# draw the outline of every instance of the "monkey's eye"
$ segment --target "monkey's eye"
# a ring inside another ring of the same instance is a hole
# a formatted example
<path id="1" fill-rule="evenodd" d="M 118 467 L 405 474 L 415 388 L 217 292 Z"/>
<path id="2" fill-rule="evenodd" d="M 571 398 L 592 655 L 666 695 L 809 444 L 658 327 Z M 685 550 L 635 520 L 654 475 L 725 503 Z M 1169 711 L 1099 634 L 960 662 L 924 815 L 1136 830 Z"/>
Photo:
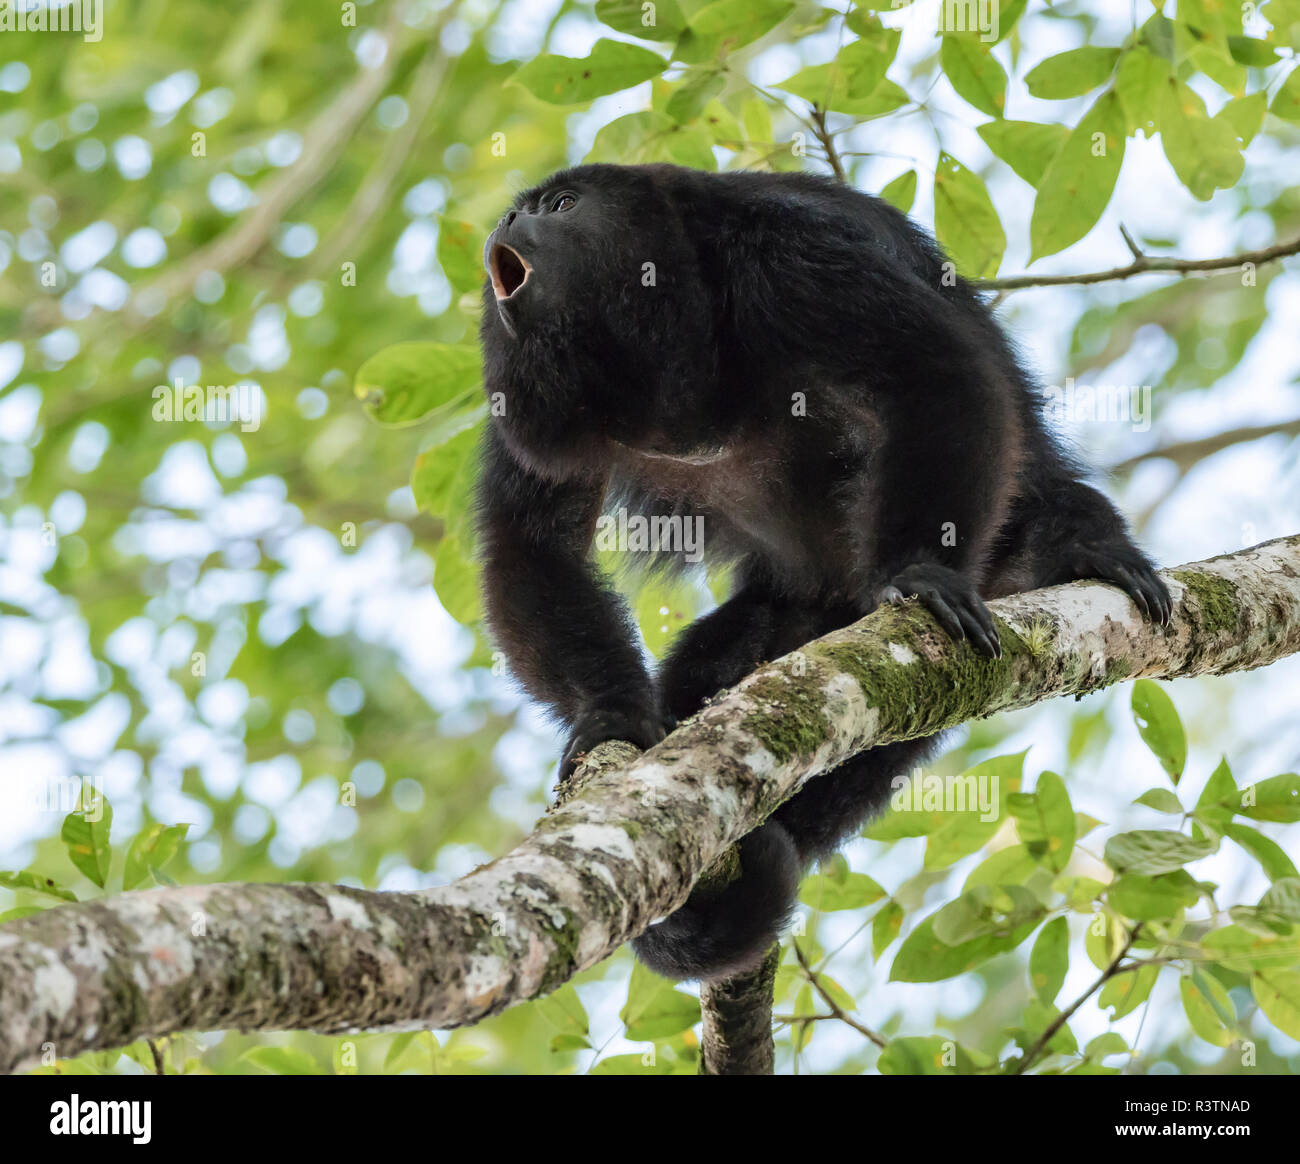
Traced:
<path id="1" fill-rule="evenodd" d="M 566 211 L 576 205 L 577 200 L 575 196 L 571 194 L 566 193 L 560 195 L 555 201 L 553 205 L 553 211 Z"/>

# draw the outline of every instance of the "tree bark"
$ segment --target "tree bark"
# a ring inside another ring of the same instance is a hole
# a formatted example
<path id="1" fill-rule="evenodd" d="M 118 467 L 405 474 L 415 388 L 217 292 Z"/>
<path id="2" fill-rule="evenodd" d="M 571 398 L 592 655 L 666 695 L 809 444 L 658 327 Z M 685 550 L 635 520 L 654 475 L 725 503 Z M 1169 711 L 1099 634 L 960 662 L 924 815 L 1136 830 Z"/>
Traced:
<path id="1" fill-rule="evenodd" d="M 160 889 L 50 909 L 0 927 L 0 1071 L 34 1063 L 47 1043 L 59 1058 L 189 1029 L 354 1031 L 444 1028 L 467 1024 L 554 989 L 682 903 L 701 874 L 811 777 L 876 744 L 927 735 L 971 719 L 1143 676 L 1167 678 L 1252 669 L 1300 651 L 1300 539 L 1298 535 L 1164 573 L 1176 603 L 1168 629 L 1146 623 L 1122 592 L 1098 583 L 1077 583 L 991 602 L 1003 640 L 1003 658 L 991 661 L 950 640 L 915 603 L 889 607 L 760 668 L 646 754 L 627 762 L 628 745 L 603 745 L 592 754 L 594 768 L 515 850 L 448 886 L 410 893 L 379 893 L 327 885 L 230 884 Z"/>

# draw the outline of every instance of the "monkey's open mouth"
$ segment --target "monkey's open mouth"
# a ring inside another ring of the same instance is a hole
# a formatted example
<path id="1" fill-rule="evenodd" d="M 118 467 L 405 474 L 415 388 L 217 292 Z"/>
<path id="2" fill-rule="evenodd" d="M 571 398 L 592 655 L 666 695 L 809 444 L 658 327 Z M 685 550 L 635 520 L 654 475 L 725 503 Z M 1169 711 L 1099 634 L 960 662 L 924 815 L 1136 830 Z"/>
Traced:
<path id="1" fill-rule="evenodd" d="M 490 254 L 489 271 L 495 295 L 498 301 L 509 298 L 526 283 L 532 268 L 513 248 L 501 243 L 495 243 Z"/>

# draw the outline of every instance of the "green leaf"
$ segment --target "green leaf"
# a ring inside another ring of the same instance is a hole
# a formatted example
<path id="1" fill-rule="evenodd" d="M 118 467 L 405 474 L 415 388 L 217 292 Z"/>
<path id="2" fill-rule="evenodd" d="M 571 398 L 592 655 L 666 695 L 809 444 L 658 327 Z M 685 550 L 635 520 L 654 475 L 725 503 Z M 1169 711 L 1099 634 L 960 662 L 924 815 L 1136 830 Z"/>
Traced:
<path id="1" fill-rule="evenodd" d="M 1226 989 L 1212 976 L 1196 969 L 1180 978 L 1180 992 L 1184 1009 L 1190 1024 L 1198 1036 L 1215 1046 L 1224 1047 L 1233 1042 L 1236 1019 L 1235 1009 Z"/>
<path id="2" fill-rule="evenodd" d="M 442 521 L 444 528 L 444 541 L 448 537 L 461 543 L 467 548 L 472 539 L 471 524 L 472 498 L 478 467 L 478 450 L 482 434 L 469 428 L 440 446 L 426 450 L 417 456 L 412 472 L 411 485 L 416 503 L 421 510 Z"/>
<path id="3" fill-rule="evenodd" d="M 0 887 L 12 890 L 28 890 L 65 901 L 77 901 L 75 893 L 58 885 L 53 879 L 25 871 L 0 871 Z"/>
<path id="4" fill-rule="evenodd" d="M 363 363 L 356 375 L 354 392 L 367 406 L 375 420 L 388 425 L 405 425 L 430 417 L 436 421 L 452 413 L 462 412 L 481 401 L 481 358 L 477 345 L 430 342 L 403 342 L 384 349 Z"/>
<path id="5" fill-rule="evenodd" d="M 1170 66 L 1166 60 L 1139 46 L 1125 52 L 1116 76 L 1115 89 L 1120 98 L 1129 130 L 1133 132 L 1141 130 L 1148 139 L 1155 136 L 1158 109 L 1171 76 Z"/>
<path id="6" fill-rule="evenodd" d="M 1112 1008 L 1111 1021 L 1115 1021 L 1129 1014 L 1148 999 L 1159 974 L 1160 967 L 1153 965 L 1144 965 L 1137 969 L 1125 971 L 1116 975 L 1107 981 L 1098 998 L 1098 1006 L 1102 1008 Z"/>
<path id="7" fill-rule="evenodd" d="M 61 838 L 73 864 L 99 888 L 103 888 L 107 880 L 111 858 L 109 840 L 112 818 L 112 807 L 102 793 L 95 792 L 89 811 L 82 809 L 66 815 L 62 826 Z"/>
<path id="8" fill-rule="evenodd" d="M 575 988 L 567 983 L 535 1004 L 538 1013 L 560 1034 L 572 1036 L 586 1036 L 589 1032 L 589 1019 Z"/>
<path id="9" fill-rule="evenodd" d="M 1271 881 L 1300 877 L 1300 872 L 1283 849 L 1273 840 L 1248 826 L 1232 822 L 1226 828 L 1226 836 L 1249 853 L 1260 865 Z"/>
<path id="10" fill-rule="evenodd" d="M 981 111 L 995 117 L 1001 117 L 1005 109 L 1007 76 L 1002 66 L 989 50 L 989 46 L 976 38 L 946 35 L 942 39 L 940 54 L 941 67 L 955 90 L 964 100 Z"/>
<path id="11" fill-rule="evenodd" d="M 1300 971 L 1293 970 L 1271 969 L 1258 971 L 1251 977 L 1251 988 L 1256 1001 L 1268 1019 L 1280 1030 L 1294 1039 L 1300 1039 Z"/>
<path id="12" fill-rule="evenodd" d="M 1066 918 L 1058 917 L 1049 921 L 1041 930 L 1032 948 L 1029 963 L 1030 982 L 1039 1000 L 1046 1004 L 1051 1004 L 1062 987 L 1068 968 L 1069 931 Z"/>
<path id="13" fill-rule="evenodd" d="M 1183 726 L 1171 699 L 1153 680 L 1140 679 L 1133 686 L 1131 696 L 1132 712 L 1141 737 L 1169 775 L 1176 786 L 1186 765 L 1187 744 Z"/>
<path id="14" fill-rule="evenodd" d="M 714 0 L 690 16 L 688 23 L 694 33 L 715 43 L 722 51 L 727 52 L 751 43 L 767 33 L 788 16 L 796 8 L 792 0 Z"/>
<path id="15" fill-rule="evenodd" d="M 800 900 L 812 908 L 827 912 L 861 908 L 870 905 L 886 896 L 885 891 L 869 876 L 859 873 L 849 873 L 842 881 L 823 874 L 811 876 L 804 880 L 799 894 Z"/>
<path id="16" fill-rule="evenodd" d="M 1259 903 L 1259 908 L 1275 914 L 1291 922 L 1300 922 L 1300 877 L 1277 880 L 1265 893 Z"/>
<path id="17" fill-rule="evenodd" d="M 1016 818 L 1018 835 L 1033 856 L 1056 872 L 1063 871 L 1071 856 L 1075 841 L 1075 816 L 1063 780 L 1055 772 L 1045 771 L 1039 776 L 1034 794 L 1015 794 L 1008 797 L 1008 806 Z"/>
<path id="18" fill-rule="evenodd" d="M 1282 823 L 1300 823 L 1300 775 L 1289 773 L 1267 779 L 1242 789 L 1238 814 L 1254 820 Z"/>
<path id="19" fill-rule="evenodd" d="M 254 1048 L 243 1055 L 243 1059 L 268 1072 L 279 1075 L 325 1075 L 325 1071 L 310 1054 L 296 1048 L 280 1046 L 264 1046 Z"/>
<path id="20" fill-rule="evenodd" d="M 464 292 L 482 285 L 485 275 L 483 264 L 483 239 L 472 224 L 446 217 L 440 219 L 437 254 L 439 265 L 452 287 L 459 292 Z"/>
<path id="21" fill-rule="evenodd" d="M 1041 870 L 1041 865 L 1024 844 L 1008 846 L 993 853 L 970 873 L 963 886 L 964 890 L 980 885 L 1025 885 L 1033 875 Z"/>
<path id="22" fill-rule="evenodd" d="M 1145 792 L 1133 802 L 1166 814 L 1183 815 L 1184 809 L 1176 794 L 1169 790 L 1161 787 L 1156 787 Z"/>
<path id="23" fill-rule="evenodd" d="M 1157 116 L 1165 154 L 1179 179 L 1198 200 L 1208 200 L 1216 189 L 1227 189 L 1236 184 L 1243 171 L 1244 163 L 1235 128 L 1226 120 L 1213 119 L 1208 116 L 1204 102 L 1196 92 L 1176 77 L 1171 77 L 1163 88 Z"/>
<path id="24" fill-rule="evenodd" d="M 1196 881 L 1183 869 L 1155 876 L 1147 876 L 1131 873 L 1120 876 L 1109 886 L 1106 897 L 1112 907 L 1130 919 L 1144 921 L 1173 919 L 1199 900 L 1200 894 Z"/>
<path id="25" fill-rule="evenodd" d="M 1249 67 L 1266 68 L 1274 64 L 1280 59 L 1276 50 L 1262 40 L 1247 36 L 1231 35 L 1227 37 L 1228 49 L 1234 61 Z"/>
<path id="26" fill-rule="evenodd" d="M 471 626 L 479 621 L 482 613 L 481 609 L 477 566 L 460 548 L 454 539 L 444 538 L 435 552 L 433 585 L 439 601 L 450 616 L 462 625 Z"/>
<path id="27" fill-rule="evenodd" d="M 876 116 L 899 106 L 894 104 L 888 109 L 879 108 L 891 100 L 894 94 L 886 89 L 885 73 L 895 56 L 901 36 L 900 30 L 885 30 L 879 38 L 858 40 L 843 47 L 832 62 L 803 69 L 775 86 L 802 97 L 820 108 L 865 116 Z M 901 104 L 908 100 L 903 93 Z"/>
<path id="28" fill-rule="evenodd" d="M 144 880 L 150 873 L 160 869 L 175 856 L 190 826 L 186 824 L 167 826 L 160 823 L 154 823 L 143 830 L 134 838 L 127 850 L 123 879 L 123 891 L 130 890 Z"/>
<path id="29" fill-rule="evenodd" d="M 702 70 L 684 81 L 672 94 L 665 107 L 665 113 L 677 123 L 689 122 L 700 114 L 704 108 L 725 86 L 725 78 L 719 70 Z"/>
<path id="30" fill-rule="evenodd" d="M 1270 109 L 1275 116 L 1294 124 L 1300 124 L 1300 70 L 1292 70 L 1274 96 Z"/>
<path id="31" fill-rule="evenodd" d="M 872 940 L 873 958 L 878 961 L 882 954 L 899 935 L 904 917 L 904 910 L 892 900 L 885 903 L 876 913 L 872 922 Z"/>
<path id="32" fill-rule="evenodd" d="M 1031 122 L 998 120 L 985 123 L 978 127 L 979 134 L 993 154 L 1008 165 L 1020 177 L 1032 186 L 1037 186 L 1050 162 L 1060 151 L 1069 134 L 1068 128 L 1058 124 L 1042 124 Z"/>
<path id="33" fill-rule="evenodd" d="M 542 100 L 557 105 L 585 103 L 599 96 L 629 88 L 659 75 L 668 64 L 664 58 L 646 48 L 602 38 L 598 40 L 587 58 L 572 58 L 548 54 L 539 55 L 520 68 L 510 79 Z"/>
<path id="34" fill-rule="evenodd" d="M 1004 935 L 1014 927 L 1042 917 L 1045 907 L 1031 892 L 1020 886 L 977 886 L 970 890 L 964 890 L 957 898 L 940 908 L 933 916 L 933 930 L 936 937 L 949 946 L 956 946 L 989 935 Z"/>
<path id="35" fill-rule="evenodd" d="M 960 273 L 972 279 L 996 275 L 1006 247 L 1005 232 L 982 179 L 974 172 L 941 150 L 934 179 L 935 227 L 937 237 L 944 249 L 954 260 Z"/>
<path id="36" fill-rule="evenodd" d="M 1223 758 L 1208 780 L 1193 809 L 1193 819 L 1217 836 L 1222 836 L 1231 823 L 1240 796 L 1228 762 Z"/>
<path id="37" fill-rule="evenodd" d="M 936 982 L 959 975 L 999 954 L 1009 951 L 1021 943 L 1036 926 L 1036 921 L 1026 922 L 1008 934 L 981 937 L 955 945 L 949 945 L 936 936 L 934 929 L 935 914 L 920 923 L 906 938 L 895 957 L 891 968 L 890 981 L 913 982 Z"/>
<path id="38" fill-rule="evenodd" d="M 970 1075 L 978 1069 L 968 1053 L 953 1040 L 935 1036 L 893 1038 L 880 1056 L 876 1067 L 882 1075 Z"/>
<path id="39" fill-rule="evenodd" d="M 1070 134 L 1047 168 L 1039 182 L 1030 227 L 1033 260 L 1057 253 L 1083 238 L 1097 222 L 1108 204 L 1123 162 L 1126 128 L 1122 109 L 1115 93 L 1110 90 L 1101 96 Z"/>
<path id="40" fill-rule="evenodd" d="M 1080 96 L 1103 84 L 1111 75 L 1122 52 L 1119 48 L 1099 46 L 1085 46 L 1057 54 L 1042 61 L 1026 75 L 1025 82 L 1031 95 L 1043 99 L 1066 99 Z"/>
<path id="41" fill-rule="evenodd" d="M 1237 139 L 1239 148 L 1244 149 L 1255 137 L 1262 127 L 1264 115 L 1267 109 L 1267 94 L 1262 90 L 1256 93 L 1231 99 L 1215 116 L 1216 121 L 1222 120 L 1230 126 Z"/>
<path id="42" fill-rule="evenodd" d="M 596 0 L 595 13 L 598 20 L 619 32 L 643 39 L 658 41 L 675 41 L 686 27 L 686 21 L 675 0 L 654 0 L 654 4 L 648 4 L 643 0 Z"/>
<path id="43" fill-rule="evenodd" d="M 707 169 L 717 168 L 713 154 L 713 137 L 709 129 L 700 124 L 682 125 L 664 113 L 653 110 L 646 110 L 611 121 L 598 132 L 586 160 L 629 163 L 667 162 Z"/>
<path id="44" fill-rule="evenodd" d="M 646 1056 L 639 1054 L 626 1054 L 608 1057 L 595 1064 L 588 1073 L 592 1075 L 674 1075 L 673 1065 L 666 1055 L 656 1055 L 648 1061 Z"/>
<path id="45" fill-rule="evenodd" d="M 620 1016 L 626 1027 L 626 1038 L 635 1041 L 650 1041 L 668 1038 L 690 1028 L 700 1020 L 700 1008 L 698 999 L 675 989 L 671 983 L 649 971 L 638 962 L 634 966 L 628 989 L 628 996 Z"/>
<path id="46" fill-rule="evenodd" d="M 1213 931 L 1202 938 L 1202 945 L 1215 962 L 1228 969 L 1240 971 L 1257 970 L 1290 969 L 1300 963 L 1300 935 L 1295 934 L 1280 936 L 1276 934 L 1260 935 L 1237 925 L 1229 925 Z"/>
<path id="47" fill-rule="evenodd" d="M 909 170 L 889 182 L 880 192 L 880 197 L 889 202 L 904 213 L 908 213 L 914 204 L 917 187 L 917 175 L 915 170 Z"/>
<path id="48" fill-rule="evenodd" d="M 1152 876 L 1179 871 L 1185 863 L 1199 859 L 1213 852 L 1217 846 L 1209 840 L 1196 840 L 1181 833 L 1164 830 L 1136 830 L 1115 835 L 1108 840 L 1105 847 L 1105 860 L 1108 865 L 1120 873 L 1132 873 Z"/>

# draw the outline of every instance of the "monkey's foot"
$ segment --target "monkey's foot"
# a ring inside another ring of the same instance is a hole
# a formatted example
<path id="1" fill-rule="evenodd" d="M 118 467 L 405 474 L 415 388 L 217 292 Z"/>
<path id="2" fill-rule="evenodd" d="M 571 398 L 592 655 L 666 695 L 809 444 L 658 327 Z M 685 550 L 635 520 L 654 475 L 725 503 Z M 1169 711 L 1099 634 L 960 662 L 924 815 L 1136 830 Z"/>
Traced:
<path id="1" fill-rule="evenodd" d="M 1126 541 L 1087 543 L 1071 547 L 1066 554 L 1065 570 L 1069 580 L 1097 579 L 1116 585 L 1130 597 L 1146 617 L 1162 626 L 1168 626 L 1172 613 L 1172 601 L 1166 585 L 1156 572 L 1154 567 L 1136 547 Z"/>
<path id="2" fill-rule="evenodd" d="M 567 780 L 572 774 L 580 758 L 599 744 L 611 740 L 625 740 L 644 750 L 648 750 L 664 738 L 677 722 L 666 713 L 652 705 L 645 707 L 594 707 L 581 712 L 573 724 L 560 766 L 560 780 Z"/>
<path id="3" fill-rule="evenodd" d="M 1001 648 L 999 636 L 991 615 L 973 582 L 959 572 L 937 564 L 917 563 L 901 569 L 878 593 L 877 600 L 896 604 L 914 595 L 954 640 L 969 639 L 974 648 L 989 657 L 1001 658 Z"/>

